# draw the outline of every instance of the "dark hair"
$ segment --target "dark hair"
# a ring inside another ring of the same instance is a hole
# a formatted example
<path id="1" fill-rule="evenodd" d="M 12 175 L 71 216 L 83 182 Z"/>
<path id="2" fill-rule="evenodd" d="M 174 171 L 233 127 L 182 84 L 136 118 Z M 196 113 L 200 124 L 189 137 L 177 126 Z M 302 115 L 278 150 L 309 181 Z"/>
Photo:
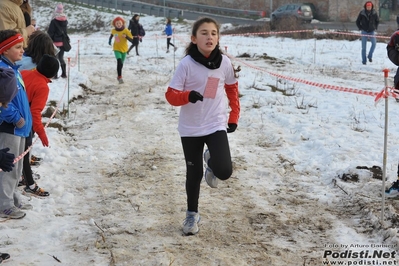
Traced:
<path id="1" fill-rule="evenodd" d="M 198 19 L 193 25 L 192 32 L 192 36 L 196 36 L 198 30 L 201 25 L 205 23 L 212 23 L 216 26 L 218 35 L 219 35 L 220 30 L 220 26 L 218 22 L 215 20 L 211 18 L 207 17 L 205 17 Z M 191 41 L 190 43 L 186 49 L 185 52 L 186 56 L 187 55 L 189 50 L 194 46 L 196 46 L 196 44 L 193 44 Z M 223 53 L 222 49 L 221 52 Z"/>
<path id="2" fill-rule="evenodd" d="M 14 30 L 1 30 L 0 33 L 0 43 L 17 34 L 18 34 L 18 32 Z"/>
<path id="3" fill-rule="evenodd" d="M 55 51 L 52 39 L 51 38 L 46 32 L 42 31 L 35 31 L 30 35 L 27 48 L 25 50 L 25 55 L 29 56 L 32 58 L 32 62 L 36 64 L 38 64 L 43 55 L 46 54 L 50 55 L 55 56 Z"/>
<path id="4" fill-rule="evenodd" d="M 137 16 L 138 17 L 140 16 L 138 14 L 134 14 L 134 17 L 133 15 L 132 20 L 136 20 Z"/>
<path id="5" fill-rule="evenodd" d="M 26 13 L 27 14 L 31 15 L 32 11 L 32 9 L 28 1 L 23 1 L 23 2 L 20 6 L 20 7 L 24 14 Z"/>
<path id="6" fill-rule="evenodd" d="M 167 24 L 171 24 L 171 19 L 169 18 L 167 18 Z"/>

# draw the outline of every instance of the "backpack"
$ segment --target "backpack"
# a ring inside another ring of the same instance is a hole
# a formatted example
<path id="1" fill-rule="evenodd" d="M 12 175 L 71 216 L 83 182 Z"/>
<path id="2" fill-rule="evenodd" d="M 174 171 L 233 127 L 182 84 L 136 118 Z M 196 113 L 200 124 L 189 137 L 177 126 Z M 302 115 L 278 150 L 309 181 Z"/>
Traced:
<path id="1" fill-rule="evenodd" d="M 144 37 L 145 35 L 145 31 L 142 25 L 140 23 L 139 26 L 139 36 Z"/>

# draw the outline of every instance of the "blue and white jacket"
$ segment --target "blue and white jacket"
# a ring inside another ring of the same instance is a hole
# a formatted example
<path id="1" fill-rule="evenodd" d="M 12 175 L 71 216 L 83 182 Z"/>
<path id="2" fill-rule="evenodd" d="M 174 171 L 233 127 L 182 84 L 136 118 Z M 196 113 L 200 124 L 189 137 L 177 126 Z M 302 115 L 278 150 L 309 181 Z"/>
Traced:
<path id="1" fill-rule="evenodd" d="M 166 24 L 165 29 L 164 31 L 167 36 L 171 36 L 173 33 L 172 25 L 170 24 Z"/>
<path id="2" fill-rule="evenodd" d="M 12 99 L 7 108 L 0 107 L 0 132 L 10 133 L 21 137 L 28 137 L 32 129 L 32 118 L 28 98 L 25 89 L 24 83 L 21 75 L 16 64 L 11 63 L 8 59 L 3 56 L 0 56 L 0 68 L 9 68 L 13 70 L 17 78 L 17 82 L 18 92 L 14 98 Z M 25 122 L 24 126 L 20 128 L 16 128 L 16 123 L 22 118 L 20 117 L 24 118 Z"/>

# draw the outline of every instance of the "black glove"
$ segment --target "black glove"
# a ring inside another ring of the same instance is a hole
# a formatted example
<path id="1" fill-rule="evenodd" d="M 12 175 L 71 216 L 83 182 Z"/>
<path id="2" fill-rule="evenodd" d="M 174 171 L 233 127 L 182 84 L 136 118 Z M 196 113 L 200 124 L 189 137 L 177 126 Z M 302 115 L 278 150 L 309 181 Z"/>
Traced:
<path id="1" fill-rule="evenodd" d="M 111 41 L 112 39 L 110 37 L 108 44 L 111 45 Z"/>
<path id="2" fill-rule="evenodd" d="M 11 153 L 9 153 L 7 152 L 11 149 L 7 148 L 5 148 L 0 150 L 0 168 L 5 172 L 10 172 L 14 166 L 14 163 L 15 155 Z"/>
<path id="3" fill-rule="evenodd" d="M 227 133 L 231 133 L 235 131 L 237 127 L 237 124 L 233 123 L 228 123 Z"/>
<path id="4" fill-rule="evenodd" d="M 203 97 L 199 92 L 192 90 L 194 91 L 190 91 L 189 96 L 189 102 L 194 103 L 196 103 L 198 100 L 203 101 Z"/>

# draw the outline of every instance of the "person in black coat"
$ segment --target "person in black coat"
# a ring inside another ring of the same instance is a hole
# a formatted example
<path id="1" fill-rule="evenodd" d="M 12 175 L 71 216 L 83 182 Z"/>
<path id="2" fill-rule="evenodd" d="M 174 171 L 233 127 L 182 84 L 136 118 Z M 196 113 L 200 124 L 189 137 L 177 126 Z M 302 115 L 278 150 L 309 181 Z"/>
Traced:
<path id="1" fill-rule="evenodd" d="M 137 57 L 139 55 L 138 51 L 138 47 L 140 39 L 140 26 L 139 22 L 140 16 L 137 14 L 135 14 L 129 22 L 129 24 L 128 29 L 130 30 L 133 37 L 133 39 L 132 44 L 128 50 L 127 54 L 129 54 L 133 47 L 136 47 L 136 53 Z"/>
<path id="2" fill-rule="evenodd" d="M 31 25 L 31 15 L 32 11 L 31 7 L 29 3 L 29 0 L 23 0 L 23 2 L 20 6 L 21 10 L 22 10 L 24 15 L 26 27 L 27 26 Z"/>
<path id="3" fill-rule="evenodd" d="M 378 28 L 379 22 L 379 18 L 377 12 L 375 11 L 373 3 L 371 1 L 367 1 L 364 5 L 364 8 L 359 14 L 356 21 L 356 24 L 362 35 L 361 38 L 362 51 L 361 49 L 362 63 L 365 65 L 367 62 L 367 57 L 370 63 L 372 62 L 372 58 L 376 45 L 376 41 L 375 32 Z M 371 46 L 368 54 L 366 57 L 367 41 L 369 38 L 371 42 Z"/>
<path id="4" fill-rule="evenodd" d="M 66 35 L 67 33 L 67 29 L 68 21 L 66 15 L 64 14 L 64 10 L 63 5 L 60 3 L 56 6 L 53 18 L 50 23 L 50 25 L 47 32 L 53 41 L 55 46 L 59 49 L 59 51 L 57 55 L 58 60 L 59 60 L 62 72 L 61 76 L 62 78 L 66 78 L 67 77 L 66 72 L 66 64 L 64 60 L 64 54 L 65 50 L 63 46 L 63 31 Z"/>

